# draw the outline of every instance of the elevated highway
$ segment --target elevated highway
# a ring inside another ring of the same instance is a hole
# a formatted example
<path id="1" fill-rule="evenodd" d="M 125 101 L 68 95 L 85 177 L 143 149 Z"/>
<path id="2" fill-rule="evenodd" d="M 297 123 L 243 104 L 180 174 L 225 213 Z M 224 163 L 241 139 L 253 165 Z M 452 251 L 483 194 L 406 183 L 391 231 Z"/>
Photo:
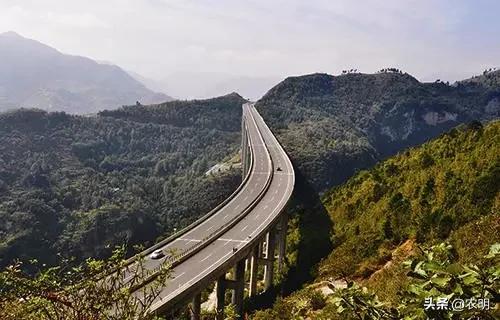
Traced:
<path id="1" fill-rule="evenodd" d="M 292 195 L 295 181 L 294 171 L 290 160 L 280 144 L 251 103 L 243 104 L 242 131 L 242 159 L 244 174 L 244 180 L 238 189 L 219 206 L 184 230 L 147 250 L 143 253 L 145 268 L 154 269 L 165 263 L 172 263 L 172 277 L 167 282 L 150 308 L 150 313 L 164 314 L 191 300 L 192 319 L 199 319 L 200 305 L 200 292 L 215 281 L 217 290 L 217 319 L 223 319 L 224 297 L 226 289 L 233 290 L 232 301 L 241 315 L 245 292 L 250 296 L 257 294 L 258 266 L 263 264 L 265 269 L 262 281 L 266 290 L 272 285 L 275 264 L 281 269 L 285 252 L 285 242 L 287 219 L 284 210 Z M 148 254 L 154 250 L 177 253 L 158 260 L 149 258 Z M 234 267 L 233 279 L 227 279 L 226 274 Z M 247 284 L 244 279 L 250 279 Z"/>

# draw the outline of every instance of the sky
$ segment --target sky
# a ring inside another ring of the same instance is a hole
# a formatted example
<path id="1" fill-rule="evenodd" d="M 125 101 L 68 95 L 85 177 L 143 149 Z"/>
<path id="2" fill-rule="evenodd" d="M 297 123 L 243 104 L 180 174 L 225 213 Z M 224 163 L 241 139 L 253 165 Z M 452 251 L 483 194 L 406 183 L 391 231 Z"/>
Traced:
<path id="1" fill-rule="evenodd" d="M 108 61 L 152 79 L 161 80 L 176 74 L 217 73 L 237 76 L 282 78 L 287 76 L 321 72 L 337 74 L 344 69 L 355 68 L 362 72 L 370 73 L 386 67 L 397 67 L 424 81 L 439 79 L 453 81 L 469 77 L 487 68 L 500 66 L 500 1 L 492 0 L 376 0 L 354 1 L 316 0 L 197 0 L 0 0 L 0 32 L 13 31 L 56 48 L 65 53 L 86 56 L 99 61 Z"/>

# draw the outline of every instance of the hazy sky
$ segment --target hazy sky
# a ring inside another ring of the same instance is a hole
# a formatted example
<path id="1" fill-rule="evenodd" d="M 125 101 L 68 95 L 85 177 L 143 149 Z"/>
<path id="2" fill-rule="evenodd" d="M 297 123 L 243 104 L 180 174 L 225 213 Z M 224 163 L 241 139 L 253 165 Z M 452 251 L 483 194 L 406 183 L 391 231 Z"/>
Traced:
<path id="1" fill-rule="evenodd" d="M 414 0 L 346 1 L 324 0 L 256 0 L 252 1 L 214 0 L 0 0 L 0 32 L 12 30 L 52 46 L 65 53 L 87 56 L 97 60 L 109 61 L 152 78 L 160 79 L 171 73 L 182 72 L 217 72 L 249 76 L 282 76 L 318 72 L 337 73 L 346 68 L 356 68 L 363 72 L 373 72 L 384 67 L 398 67 L 413 74 L 422 80 L 433 80 L 438 77 L 448 80 L 463 78 L 481 72 L 484 68 L 500 66 L 500 1 L 494 0 Z"/>

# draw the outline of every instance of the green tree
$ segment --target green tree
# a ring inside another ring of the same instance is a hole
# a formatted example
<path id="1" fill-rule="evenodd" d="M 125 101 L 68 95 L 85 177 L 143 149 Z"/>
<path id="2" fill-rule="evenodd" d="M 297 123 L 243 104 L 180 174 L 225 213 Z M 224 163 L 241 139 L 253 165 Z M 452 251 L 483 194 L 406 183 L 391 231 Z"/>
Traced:
<path id="1" fill-rule="evenodd" d="M 82 266 L 73 267 L 73 260 L 63 260 L 58 267 L 45 268 L 35 271 L 34 277 L 28 274 L 23 270 L 41 267 L 34 259 L 29 265 L 18 262 L 10 266 L 0 273 L 0 320 L 72 320 L 123 319 L 152 319 L 156 317 L 148 313 L 149 308 L 158 296 L 163 286 L 168 280 L 170 273 L 168 266 L 164 265 L 157 270 L 147 270 L 140 259 L 130 267 L 125 261 L 124 257 L 125 251 L 123 247 L 114 251 L 112 257 L 107 260 L 88 259 Z M 146 278 L 152 280 L 146 285 L 142 286 Z"/>

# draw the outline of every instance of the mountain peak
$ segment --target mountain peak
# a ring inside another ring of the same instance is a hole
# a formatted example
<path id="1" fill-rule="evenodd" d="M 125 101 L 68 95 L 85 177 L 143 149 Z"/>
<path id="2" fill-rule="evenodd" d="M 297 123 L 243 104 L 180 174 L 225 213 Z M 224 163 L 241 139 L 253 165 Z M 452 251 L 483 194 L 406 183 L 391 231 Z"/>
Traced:
<path id="1" fill-rule="evenodd" d="M 19 34 L 14 31 L 6 31 L 8 32 L 0 33 L 1 38 L 2 37 L 19 38 L 25 38 L 23 37 Z"/>
<path id="2" fill-rule="evenodd" d="M 57 50 L 38 41 L 24 37 L 13 31 L 0 33 L 0 112 L 21 107 L 63 111 L 71 113 L 94 113 L 99 110 L 113 108 L 139 101 L 146 104 L 163 102 L 172 99 L 165 95 L 151 91 L 120 68 L 114 65 L 100 64 L 88 58 L 63 54 Z"/>

